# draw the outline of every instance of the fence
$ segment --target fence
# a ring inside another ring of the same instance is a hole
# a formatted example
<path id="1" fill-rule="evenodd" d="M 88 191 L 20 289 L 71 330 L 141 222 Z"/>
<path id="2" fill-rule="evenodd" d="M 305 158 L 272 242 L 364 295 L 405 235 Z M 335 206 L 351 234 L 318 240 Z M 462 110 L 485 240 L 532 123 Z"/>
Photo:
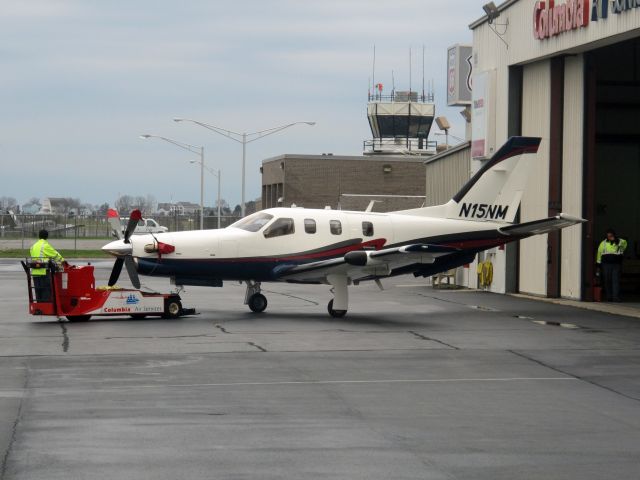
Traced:
<path id="1" fill-rule="evenodd" d="M 112 237 L 111 229 L 105 216 L 101 215 L 87 216 L 61 215 L 22 215 L 0 214 L 0 238 L 12 239 L 29 238 L 36 238 L 41 229 L 47 229 L 51 238 L 107 239 Z M 171 231 L 194 230 L 200 229 L 200 215 L 176 215 L 151 217 L 159 224 L 166 227 Z M 204 216 L 204 229 L 217 229 L 218 220 L 217 216 Z M 220 220 L 221 228 L 225 228 L 239 219 L 235 216 L 222 216 Z"/>

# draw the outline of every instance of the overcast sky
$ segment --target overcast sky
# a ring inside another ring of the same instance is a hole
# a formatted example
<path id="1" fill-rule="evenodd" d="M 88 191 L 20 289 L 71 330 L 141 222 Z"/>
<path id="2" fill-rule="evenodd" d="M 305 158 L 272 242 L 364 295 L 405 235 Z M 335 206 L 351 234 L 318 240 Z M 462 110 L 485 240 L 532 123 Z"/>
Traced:
<path id="1" fill-rule="evenodd" d="M 238 131 L 252 131 L 301 120 L 317 121 L 316 127 L 298 126 L 249 145 L 247 199 L 260 195 L 260 160 L 283 153 L 309 153 L 361 154 L 363 140 L 370 137 L 366 114 L 367 87 L 371 73 L 373 44 L 377 48 L 376 79 L 389 88 L 393 69 L 397 89 L 409 88 L 409 47 L 413 49 L 413 85 L 421 84 L 423 43 L 426 47 L 426 78 L 435 80 L 437 114 L 445 114 L 453 124 L 452 134 L 464 137 L 464 125 L 457 108 L 446 109 L 446 48 L 453 43 L 471 43 L 469 23 L 482 15 L 481 1 L 467 0 L 318 0 L 182 0 L 3 0 L 0 11 L 0 195 L 14 196 L 22 203 L 32 196 L 73 196 L 91 203 L 113 202 L 119 194 L 154 195 L 158 201 L 199 200 L 199 168 L 189 163 L 190 154 L 164 142 L 137 138 L 147 132 L 205 146 L 207 166 L 222 169 L 222 194 L 232 205 L 240 202 L 241 145 L 200 128 L 171 121 L 174 116 L 190 117 Z M 206 204 L 214 205 L 216 179 L 206 174 Z"/>

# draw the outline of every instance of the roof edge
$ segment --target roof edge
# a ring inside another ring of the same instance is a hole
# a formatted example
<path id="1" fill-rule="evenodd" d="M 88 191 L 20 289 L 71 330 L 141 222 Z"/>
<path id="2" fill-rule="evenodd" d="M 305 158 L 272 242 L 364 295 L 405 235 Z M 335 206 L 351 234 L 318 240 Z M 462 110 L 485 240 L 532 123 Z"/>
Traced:
<path id="1" fill-rule="evenodd" d="M 471 147 L 471 141 L 469 140 L 454 146 L 435 155 L 422 163 L 426 165 L 443 159 L 448 156 L 466 149 Z"/>

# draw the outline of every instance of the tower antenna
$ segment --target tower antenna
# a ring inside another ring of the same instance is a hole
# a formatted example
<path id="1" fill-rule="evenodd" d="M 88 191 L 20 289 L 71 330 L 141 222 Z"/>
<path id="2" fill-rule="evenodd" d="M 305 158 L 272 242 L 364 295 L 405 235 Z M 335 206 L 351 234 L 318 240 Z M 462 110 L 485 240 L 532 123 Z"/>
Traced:
<path id="1" fill-rule="evenodd" d="M 409 48 L 409 101 L 411 100 L 412 82 L 412 50 L 410 46 Z"/>
<path id="2" fill-rule="evenodd" d="M 392 83 L 392 101 L 395 94 L 395 85 L 394 70 L 391 71 Z"/>
<path id="3" fill-rule="evenodd" d="M 374 96 L 374 100 L 375 98 L 375 92 L 376 88 L 375 79 L 375 73 L 376 53 L 376 47 L 374 43 L 373 48 L 373 53 L 372 72 L 372 84 L 373 88 L 372 92 Z"/>
<path id="4" fill-rule="evenodd" d="M 425 100 L 425 77 L 424 79 L 425 73 L 425 46 L 423 43 L 422 50 L 422 97 L 423 103 Z"/>

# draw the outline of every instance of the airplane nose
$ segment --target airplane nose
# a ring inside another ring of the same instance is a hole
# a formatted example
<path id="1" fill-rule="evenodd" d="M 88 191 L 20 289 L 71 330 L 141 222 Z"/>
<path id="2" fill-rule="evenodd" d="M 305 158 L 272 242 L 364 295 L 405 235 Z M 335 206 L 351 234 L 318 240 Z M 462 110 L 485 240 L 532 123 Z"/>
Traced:
<path id="1" fill-rule="evenodd" d="M 132 254 L 132 245 L 129 243 L 125 243 L 121 240 L 116 240 L 102 247 L 102 250 L 105 252 L 115 256 L 123 256 Z"/>

